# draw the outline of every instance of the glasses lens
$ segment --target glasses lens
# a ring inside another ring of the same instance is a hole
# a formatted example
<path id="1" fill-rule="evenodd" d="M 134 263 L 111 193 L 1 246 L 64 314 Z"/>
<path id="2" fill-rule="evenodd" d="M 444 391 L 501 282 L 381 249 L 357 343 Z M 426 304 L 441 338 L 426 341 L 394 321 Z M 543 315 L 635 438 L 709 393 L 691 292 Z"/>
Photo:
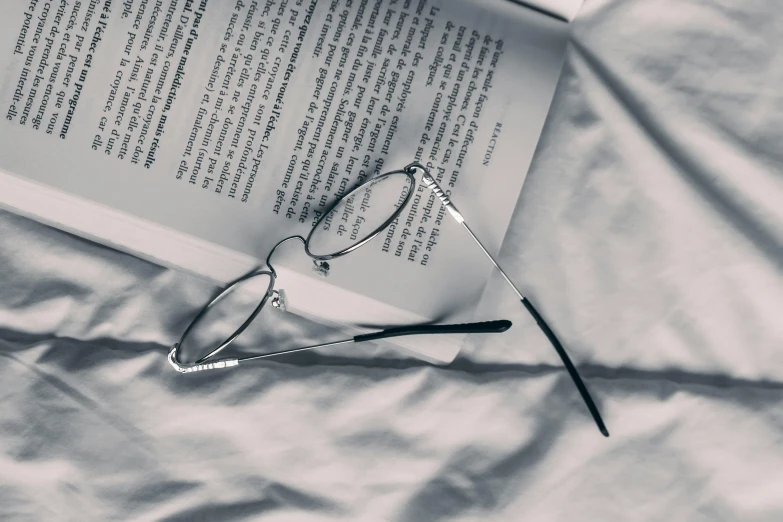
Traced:
<path id="1" fill-rule="evenodd" d="M 247 321 L 256 314 L 258 309 L 272 289 L 272 279 L 268 272 L 263 272 L 248 278 L 226 289 L 202 311 L 200 316 L 192 324 L 180 346 L 180 361 L 185 362 L 193 362 L 211 354 L 232 336 Z"/>
<path id="2" fill-rule="evenodd" d="M 412 177 L 402 172 L 382 175 L 362 185 L 344 197 L 326 214 L 318 222 L 307 238 L 307 249 L 312 256 L 334 256 L 345 252 L 371 238 L 397 211 L 407 200 L 412 189 Z"/>

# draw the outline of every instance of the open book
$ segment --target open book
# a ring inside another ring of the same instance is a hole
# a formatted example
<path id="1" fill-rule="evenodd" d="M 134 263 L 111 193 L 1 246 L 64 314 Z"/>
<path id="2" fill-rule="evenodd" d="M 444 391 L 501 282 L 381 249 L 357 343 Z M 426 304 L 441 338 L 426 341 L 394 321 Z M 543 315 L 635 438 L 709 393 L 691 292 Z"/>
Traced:
<path id="1" fill-rule="evenodd" d="M 361 180 L 419 161 L 428 165 L 490 250 L 499 250 L 541 130 L 560 71 L 568 33 L 568 6 L 552 17 L 543 1 L 523 3 L 499 0 L 3 0 L 0 13 L 0 204 L 24 215 L 129 252 L 224 283 L 262 264 L 271 247 L 284 237 L 307 233 L 324 209 Z M 284 249 L 274 263 L 291 311 L 333 324 L 351 327 L 470 320 L 492 267 L 432 195 L 420 185 L 400 219 L 369 244 L 335 262 L 328 278 L 318 274 L 300 248 Z M 408 338 L 398 341 L 427 359 L 449 362 L 460 345 Z"/>

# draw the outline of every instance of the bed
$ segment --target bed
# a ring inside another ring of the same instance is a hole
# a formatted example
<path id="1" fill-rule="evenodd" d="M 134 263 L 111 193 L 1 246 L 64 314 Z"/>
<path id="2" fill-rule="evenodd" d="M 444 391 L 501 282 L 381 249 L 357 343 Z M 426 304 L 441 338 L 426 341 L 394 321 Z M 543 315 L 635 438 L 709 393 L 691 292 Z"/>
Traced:
<path id="1" fill-rule="evenodd" d="M 337 348 L 267 362 L 242 371 L 181 376 L 170 369 L 165 355 L 191 317 L 216 289 L 203 281 L 126 255 L 6 212 L 0 212 L 0 512 L 1 520 L 258 521 L 664 521 L 777 521 L 783 519 L 783 153 L 779 142 L 783 125 L 783 17 L 776 1 L 704 0 L 587 0 L 574 23 L 561 82 L 499 259 L 554 326 L 597 400 L 612 436 L 601 436 L 551 346 L 499 278 L 490 281 L 480 306 L 485 313 L 514 320 L 513 335 L 471 338 L 453 365 L 439 368 L 380 346 Z M 264 320 L 263 344 L 292 346 L 337 337 L 339 333 L 288 314 Z"/>

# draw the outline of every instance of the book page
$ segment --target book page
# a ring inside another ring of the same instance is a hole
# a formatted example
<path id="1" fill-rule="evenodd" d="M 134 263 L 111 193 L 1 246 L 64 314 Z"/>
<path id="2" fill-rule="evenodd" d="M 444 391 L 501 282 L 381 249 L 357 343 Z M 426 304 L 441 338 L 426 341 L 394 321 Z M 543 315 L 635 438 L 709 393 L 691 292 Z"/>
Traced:
<path id="1" fill-rule="evenodd" d="M 417 160 L 429 166 L 491 252 L 499 249 L 539 135 L 559 73 L 568 26 L 508 1 L 346 0 L 95 0 L 73 1 L 9 0 L 0 5 L 0 110 L 0 167 L 3 171 L 139 218 L 260 262 L 281 238 L 307 232 L 327 208 L 359 182 Z M 328 278 L 318 275 L 300 247 L 283 248 L 275 262 L 327 290 L 317 299 L 302 281 L 294 281 L 289 297 L 293 309 L 336 322 L 375 323 L 381 319 L 361 297 L 427 320 L 469 318 L 491 268 L 483 255 L 420 182 L 399 219 L 371 243 L 334 262 Z M 327 297 L 331 286 L 345 290 L 337 302 Z M 205 265 L 199 271 L 210 277 L 219 270 Z M 153 237 L 147 250 L 157 250 Z"/>

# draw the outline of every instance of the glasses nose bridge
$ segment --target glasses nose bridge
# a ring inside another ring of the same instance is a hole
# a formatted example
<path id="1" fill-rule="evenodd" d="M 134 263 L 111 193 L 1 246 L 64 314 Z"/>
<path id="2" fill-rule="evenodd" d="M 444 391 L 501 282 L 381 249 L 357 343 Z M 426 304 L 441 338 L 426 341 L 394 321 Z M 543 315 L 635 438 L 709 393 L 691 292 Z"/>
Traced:
<path id="1" fill-rule="evenodd" d="M 270 251 L 265 260 L 265 264 L 269 269 L 273 276 L 273 278 L 276 277 L 276 272 L 271 262 L 271 259 L 279 247 L 288 242 L 297 239 L 301 241 L 306 251 L 306 239 L 300 235 L 294 235 L 283 239 L 273 246 Z"/>

